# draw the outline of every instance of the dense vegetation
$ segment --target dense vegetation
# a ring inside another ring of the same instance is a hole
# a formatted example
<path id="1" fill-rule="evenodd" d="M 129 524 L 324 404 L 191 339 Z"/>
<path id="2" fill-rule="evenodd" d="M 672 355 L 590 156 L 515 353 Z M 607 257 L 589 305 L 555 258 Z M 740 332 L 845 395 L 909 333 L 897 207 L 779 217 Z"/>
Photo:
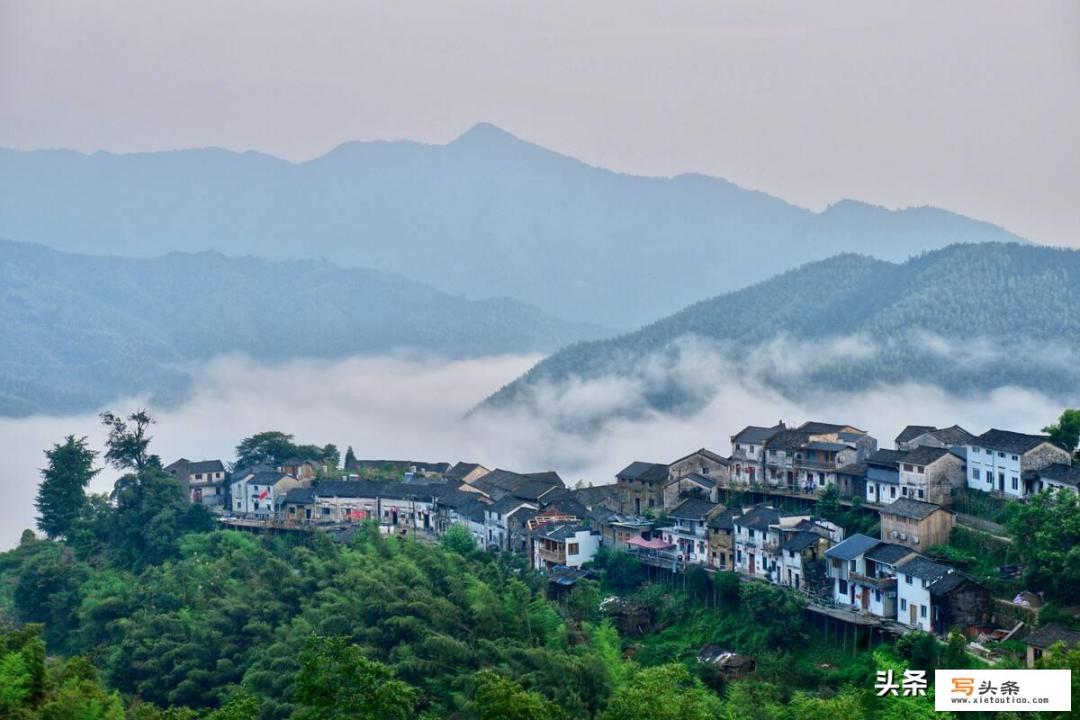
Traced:
<path id="1" fill-rule="evenodd" d="M 67 437 L 47 452 L 38 503 L 43 539 L 26 530 L 18 547 L 0 555 L 0 716 L 33 720 L 262 720 L 366 717 L 378 720 L 429 718 L 548 720 L 740 719 L 795 720 L 818 718 L 898 720 L 936 717 L 930 697 L 878 698 L 872 689 L 876 669 L 963 667 L 972 662 L 958 636 L 943 648 L 929 635 L 914 633 L 899 644 L 854 652 L 846 643 L 837 646 L 805 620 L 802 597 L 785 589 L 697 568 L 661 583 L 648 583 L 642 565 L 624 553 L 603 551 L 595 566 L 597 580 L 581 579 L 569 592 L 550 589 L 546 577 L 527 569 L 521 556 L 482 552 L 464 527 L 453 528 L 434 545 L 386 535 L 367 523 L 344 546 L 317 532 L 264 536 L 217 530 L 202 507 L 188 505 L 178 481 L 165 473 L 151 449 L 153 418 L 139 411 L 126 417 L 101 416 L 109 432 L 102 458 L 124 472 L 110 497 L 84 495 L 97 453 L 82 439 Z M 755 656 L 758 669 L 747 679 L 731 679 L 695 659 L 706 642 Z M 291 435 L 265 432 L 241 442 L 243 452 L 308 450 L 321 458 L 325 448 L 292 445 Z M 1043 508 L 1021 520 L 1037 536 L 1073 507 Z M 1080 652 L 1052 652 L 1044 659 L 1047 666 L 1080 668 Z M 619 607 L 646 607 L 644 625 L 625 626 Z M 1053 564 L 1073 561 L 1055 554 Z"/>
<path id="2" fill-rule="evenodd" d="M 0 396 L 0 415 L 85 411 L 124 396 L 153 393 L 162 400 L 182 398 L 190 380 L 186 367 L 226 352 L 244 353 L 263 363 L 300 358 L 334 358 L 412 349 L 452 357 L 552 350 L 570 341 L 596 336 L 596 328 L 556 320 L 514 300 L 469 301 L 416 283 L 370 270 L 343 269 L 323 261 L 268 262 L 251 257 L 227 258 L 216 253 L 178 254 L 143 260 L 65 254 L 34 245 L 0 241 Z"/>
<path id="3" fill-rule="evenodd" d="M 800 263 L 848 251 L 895 259 L 950 243 L 1017 240 L 1003 229 L 929 207 L 895 211 L 843 200 L 818 214 L 723 180 L 696 175 L 649 179 L 599 169 L 522 141 L 489 125 L 480 125 L 446 146 L 402 142 L 349 143 L 311 162 L 292 163 L 256 153 L 235 153 L 217 149 L 132 154 L 0 151 L 0 236 L 74 251 L 127 256 L 208 249 L 273 258 L 326 257 L 335 262 L 393 272 L 457 295 L 519 298 L 559 317 L 630 329 L 712 294 L 757 282 Z M 173 277 L 187 283 L 194 275 L 178 271 Z"/>
<path id="4" fill-rule="evenodd" d="M 814 390 L 860 390 L 880 384 L 914 382 L 938 385 L 956 392 L 983 391 L 1003 386 L 1018 386 L 1054 393 L 1068 401 L 1080 386 L 1080 252 L 1014 244 L 953 245 L 898 265 L 851 254 L 807 265 L 753 287 L 701 302 L 634 333 L 610 339 L 576 344 L 546 359 L 487 401 L 492 406 L 529 403 L 538 389 L 574 378 L 592 379 L 612 375 L 637 380 L 649 405 L 663 409 L 691 408 L 707 400 L 718 373 L 702 372 L 701 355 L 710 352 L 732 364 L 721 375 L 765 382 L 794 396 Z"/>

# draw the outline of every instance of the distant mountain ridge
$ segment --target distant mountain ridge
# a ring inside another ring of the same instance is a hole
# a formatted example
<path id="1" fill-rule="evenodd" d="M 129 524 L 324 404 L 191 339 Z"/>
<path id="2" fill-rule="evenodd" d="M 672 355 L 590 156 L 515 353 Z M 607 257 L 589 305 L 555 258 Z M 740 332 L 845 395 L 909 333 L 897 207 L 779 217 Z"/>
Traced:
<path id="1" fill-rule="evenodd" d="M 637 327 L 702 298 L 763 280 L 800 263 L 853 251 L 892 261 L 957 242 L 1015 241 L 1020 239 L 996 226 L 929 207 L 895 211 L 845 200 L 818 214 L 721 179 L 692 174 L 663 178 L 633 176 L 598 168 L 519 139 L 491 125 L 481 123 L 447 145 L 425 145 L 408 141 L 347 143 L 310 162 L 294 163 L 258 153 L 208 149 L 129 154 L 0 150 L 0 236 L 42 243 L 65 251 L 150 257 L 171 250 L 212 250 L 277 259 L 322 256 L 342 265 L 368 267 L 401 275 L 442 290 L 475 298 L 513 296 L 556 316 L 624 328 Z"/>
<path id="2" fill-rule="evenodd" d="M 795 396 L 816 392 L 857 391 L 885 384 L 927 383 L 960 393 L 985 391 L 1004 386 L 1016 386 L 1049 393 L 1074 403 L 1080 396 L 1080 251 L 1016 244 L 953 245 L 897 264 L 850 254 L 811 263 L 745 289 L 702 301 L 638 331 L 613 338 L 575 344 L 552 355 L 486 401 L 483 408 L 525 407 L 569 382 L 613 378 L 633 378 L 642 385 L 647 407 L 666 411 L 691 410 L 708 401 L 708 382 L 686 382 L 676 369 L 696 353 L 724 370 Z M 697 379 L 706 375 L 699 356 Z"/>
<path id="3" fill-rule="evenodd" d="M 472 301 L 449 295 L 413 281 L 371 270 L 343 269 L 325 261 L 267 261 L 249 257 L 231 258 L 215 252 L 177 253 L 150 259 L 127 259 L 67 254 L 32 244 L 0 240 L 0 415 L 86 411 L 123 396 L 146 393 L 165 401 L 183 398 L 189 387 L 188 367 L 225 352 L 245 353 L 262 362 L 411 351 L 447 358 L 550 351 L 570 341 L 599 335 L 598 327 L 556 320 L 519 301 L 503 299 Z"/>

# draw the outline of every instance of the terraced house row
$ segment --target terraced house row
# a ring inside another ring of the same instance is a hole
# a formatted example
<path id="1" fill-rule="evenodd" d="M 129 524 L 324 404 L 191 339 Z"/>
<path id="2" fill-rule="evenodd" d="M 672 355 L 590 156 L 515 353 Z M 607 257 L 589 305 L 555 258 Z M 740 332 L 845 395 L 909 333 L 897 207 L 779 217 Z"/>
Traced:
<path id="1" fill-rule="evenodd" d="M 303 460 L 226 471 L 220 461 L 178 461 L 166 468 L 189 488 L 190 498 L 220 512 L 226 524 L 284 529 L 322 528 L 344 538 L 362 522 L 375 521 L 386 532 L 434 539 L 455 525 L 466 528 L 479 546 L 494 552 L 516 552 L 561 581 L 589 564 L 603 548 L 631 553 L 647 566 L 676 574 L 696 565 L 710 571 L 727 570 L 807 594 L 813 602 L 903 626 L 942 633 L 954 626 L 981 626 L 990 619 L 990 592 L 973 578 L 923 554 L 933 545 L 948 545 L 957 518 L 950 508 L 955 493 L 975 490 L 1018 500 L 1046 489 L 1064 487 L 1076 493 L 1080 479 L 1068 453 L 1045 437 L 994 429 L 976 436 L 959 427 L 908 426 L 896 438 L 892 449 L 879 449 L 877 439 L 853 425 L 813 422 L 790 428 L 781 422 L 769 427 L 749 426 L 731 437 L 727 456 L 702 448 L 669 462 L 633 461 L 616 474 L 614 484 L 571 487 L 554 471 L 523 473 L 471 463 L 353 460 L 342 474 Z M 817 498 L 828 489 L 878 515 L 879 536 L 845 535 L 844 528 L 813 513 Z"/>

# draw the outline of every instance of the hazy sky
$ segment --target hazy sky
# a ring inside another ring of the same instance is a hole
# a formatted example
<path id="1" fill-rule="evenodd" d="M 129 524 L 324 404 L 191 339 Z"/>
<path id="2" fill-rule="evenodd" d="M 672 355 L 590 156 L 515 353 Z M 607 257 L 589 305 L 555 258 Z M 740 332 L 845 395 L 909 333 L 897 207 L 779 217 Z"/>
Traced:
<path id="1" fill-rule="evenodd" d="M 901 2 L 814 3 L 704 2 L 439 0 L 366 2 L 355 0 L 180 0 L 0 0 L 0 145 L 23 148 L 64 147 L 123 151 L 205 146 L 260 150 L 295 159 L 310 158 L 346 140 L 404 138 L 444 143 L 478 121 L 489 121 L 528 139 L 596 164 L 635 173 L 666 175 L 692 171 L 718 175 L 816 209 L 845 196 L 895 207 L 930 203 L 993 221 L 1039 241 L 1080 246 L 1080 2 Z"/>

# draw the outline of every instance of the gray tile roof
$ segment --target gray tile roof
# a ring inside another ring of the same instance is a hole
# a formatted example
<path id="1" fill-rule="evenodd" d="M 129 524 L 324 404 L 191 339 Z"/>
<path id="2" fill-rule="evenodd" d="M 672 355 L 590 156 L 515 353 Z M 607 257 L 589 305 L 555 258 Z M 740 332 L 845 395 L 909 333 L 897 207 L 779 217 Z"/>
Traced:
<path id="1" fill-rule="evenodd" d="M 974 437 L 974 435 L 958 425 L 954 425 L 950 427 L 936 429 L 930 433 L 940 441 L 948 445 L 967 445 Z"/>
<path id="2" fill-rule="evenodd" d="M 929 433 L 937 429 L 935 426 L 907 425 L 895 439 L 896 444 L 910 441 L 916 438 Z"/>
<path id="3" fill-rule="evenodd" d="M 945 510 L 939 505 L 921 501 L 910 498 L 899 498 L 887 506 L 881 509 L 880 513 L 895 515 L 901 517 L 918 520 L 922 520 L 939 510 Z"/>
<path id="4" fill-rule="evenodd" d="M 822 536 L 808 530 L 800 530 L 794 534 L 780 546 L 782 550 L 789 550 L 798 552 L 815 545 L 822 540 Z"/>
<path id="5" fill-rule="evenodd" d="M 914 557 L 897 565 L 897 571 L 918 578 L 928 580 L 936 580 L 952 570 L 949 566 L 934 561 L 919 554 Z"/>
<path id="6" fill-rule="evenodd" d="M 1074 465 L 1066 465 L 1058 463 L 1054 463 L 1043 468 L 1036 473 L 1039 477 L 1074 486 L 1080 486 L 1080 464 Z"/>
<path id="7" fill-rule="evenodd" d="M 668 466 L 663 464 L 634 461 L 615 476 L 619 479 L 632 481 L 653 482 L 660 482 L 666 479 L 668 475 Z"/>
<path id="8" fill-rule="evenodd" d="M 680 519 L 699 520 L 703 518 L 709 513 L 720 506 L 719 504 L 695 498 L 690 498 L 685 500 L 668 513 L 669 517 Z"/>
<path id="9" fill-rule="evenodd" d="M 1023 454 L 1046 442 L 1050 442 L 1050 437 L 1042 435 L 1032 435 L 997 429 L 992 429 L 973 439 L 968 444 L 978 447 L 1015 454 Z"/>
<path id="10" fill-rule="evenodd" d="M 1047 648 L 1059 642 L 1064 642 L 1068 647 L 1080 645 L 1080 631 L 1072 630 L 1055 623 L 1049 623 L 1032 631 L 1024 641 L 1028 644 L 1043 649 Z"/>
<path id="11" fill-rule="evenodd" d="M 748 426 L 731 438 L 732 442 L 759 445 L 763 444 L 766 440 L 779 431 L 786 428 L 782 423 L 770 428 L 755 426 Z"/>
<path id="12" fill-rule="evenodd" d="M 866 553 L 865 557 L 880 563 L 890 565 L 894 565 L 898 562 L 914 552 L 911 548 L 899 544 L 884 542 L 880 542 L 873 548 Z"/>
<path id="13" fill-rule="evenodd" d="M 921 446 L 908 452 L 901 462 L 924 466 L 929 465 L 948 455 L 953 455 L 951 451 L 945 448 L 932 447 L 928 446 Z"/>
<path id="14" fill-rule="evenodd" d="M 902 461 L 906 456 L 906 451 L 886 449 L 880 449 L 868 456 L 865 462 L 869 465 L 893 467 Z"/>
<path id="15" fill-rule="evenodd" d="M 881 541 L 876 538 L 861 534 L 854 534 L 835 546 L 826 550 L 825 555 L 829 558 L 833 558 L 846 561 L 851 560 L 865 553 Z"/>
<path id="16" fill-rule="evenodd" d="M 747 512 L 737 517 L 733 521 L 734 525 L 767 532 L 769 525 L 778 523 L 780 518 L 780 513 L 776 510 L 770 507 L 760 505 L 754 507 Z"/>

